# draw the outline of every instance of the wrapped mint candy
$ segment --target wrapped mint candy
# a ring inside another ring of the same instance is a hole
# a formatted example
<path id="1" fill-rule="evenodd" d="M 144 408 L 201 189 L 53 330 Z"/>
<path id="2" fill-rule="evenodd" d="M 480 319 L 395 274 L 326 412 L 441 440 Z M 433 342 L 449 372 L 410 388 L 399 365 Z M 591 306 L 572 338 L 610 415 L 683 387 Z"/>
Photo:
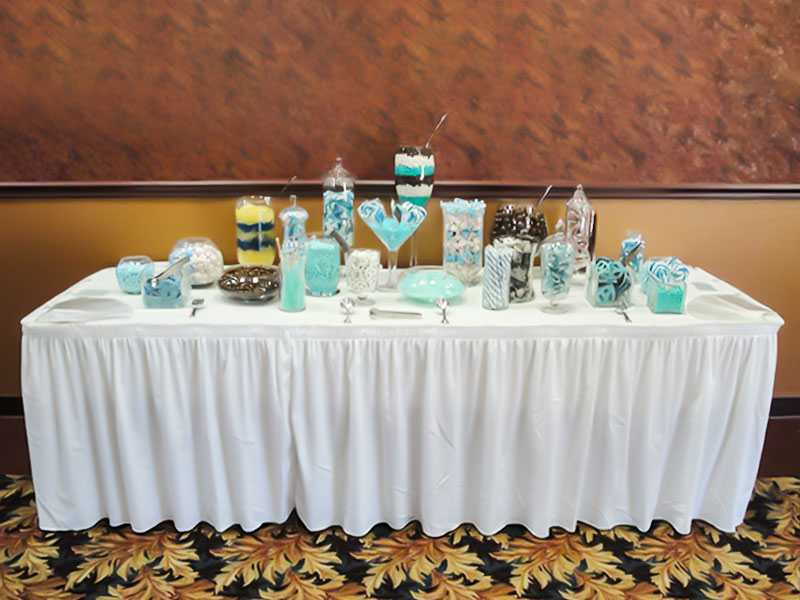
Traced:
<path id="1" fill-rule="evenodd" d="M 474 285 L 478 280 L 481 268 L 483 245 L 483 222 L 485 210 L 485 203 L 481 200 L 468 201 L 457 197 L 454 201 L 440 202 L 443 213 L 444 236 L 443 247 L 443 264 L 446 271 L 455 276 L 466 285 Z"/>
<path id="2" fill-rule="evenodd" d="M 543 309 L 547 312 L 561 311 L 558 306 L 561 301 L 568 296 L 570 290 L 577 252 L 576 246 L 566 234 L 563 221 L 559 220 L 555 233 L 544 240 L 540 247 L 540 252 L 542 271 L 542 295 L 549 300 L 550 306 Z"/>
<path id="3" fill-rule="evenodd" d="M 355 176 L 342 167 L 342 158 L 338 157 L 334 167 L 325 174 L 323 182 L 323 233 L 329 235 L 334 231 L 340 234 L 351 247 L 354 242 L 354 188 Z"/>
<path id="4" fill-rule="evenodd" d="M 629 291 L 632 285 L 630 271 L 619 261 L 604 257 L 598 257 L 590 267 L 590 274 L 586 289 L 586 297 L 591 305 L 597 307 L 614 307 L 621 301 L 627 302 Z"/>
<path id="5" fill-rule="evenodd" d="M 633 253 L 632 257 L 628 260 L 627 264 L 632 270 L 635 279 L 639 277 L 639 272 L 644 261 L 645 249 L 645 243 L 641 233 L 631 234 L 631 235 L 622 241 L 620 251 L 620 261 L 624 260 L 632 251 Z"/>

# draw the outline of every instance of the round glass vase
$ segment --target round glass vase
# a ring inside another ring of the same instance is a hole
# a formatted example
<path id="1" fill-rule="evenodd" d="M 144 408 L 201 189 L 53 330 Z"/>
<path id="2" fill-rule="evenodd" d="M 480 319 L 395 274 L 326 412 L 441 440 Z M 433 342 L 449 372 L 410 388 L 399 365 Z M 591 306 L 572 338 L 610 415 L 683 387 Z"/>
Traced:
<path id="1" fill-rule="evenodd" d="M 123 292 L 130 294 L 141 294 L 142 282 L 143 278 L 151 278 L 154 274 L 154 264 L 150 257 L 142 255 L 124 257 L 118 262 L 115 272 L 118 283 Z"/>

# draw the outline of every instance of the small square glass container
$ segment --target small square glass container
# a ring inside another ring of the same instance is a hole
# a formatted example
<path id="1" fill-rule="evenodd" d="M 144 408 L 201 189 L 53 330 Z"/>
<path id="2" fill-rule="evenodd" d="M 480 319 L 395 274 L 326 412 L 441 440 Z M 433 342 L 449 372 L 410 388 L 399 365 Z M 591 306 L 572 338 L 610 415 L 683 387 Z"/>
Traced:
<path id="1" fill-rule="evenodd" d="M 647 286 L 647 302 L 648 306 L 653 313 L 660 313 L 684 314 L 686 291 L 686 281 L 675 283 L 665 283 L 656 281 L 651 278 Z"/>
<path id="2" fill-rule="evenodd" d="M 180 308 L 188 306 L 191 298 L 192 284 L 192 276 L 193 270 L 188 262 L 175 272 L 160 280 L 153 278 L 142 277 L 142 292 L 143 300 L 145 308 Z"/>
<path id="3" fill-rule="evenodd" d="M 599 256 L 589 267 L 589 276 L 586 287 L 586 299 L 593 307 L 615 307 L 621 302 L 630 305 L 630 292 L 632 285 L 632 278 L 629 270 L 619 261 Z"/>

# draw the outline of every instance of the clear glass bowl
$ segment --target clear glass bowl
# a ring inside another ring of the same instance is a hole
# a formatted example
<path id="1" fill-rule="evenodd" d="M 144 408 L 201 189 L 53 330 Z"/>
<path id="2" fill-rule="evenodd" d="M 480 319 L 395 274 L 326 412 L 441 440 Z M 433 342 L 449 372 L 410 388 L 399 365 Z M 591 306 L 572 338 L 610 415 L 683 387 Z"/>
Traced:
<path id="1" fill-rule="evenodd" d="M 152 260 L 148 256 L 142 255 L 123 257 L 119 262 L 116 268 L 116 278 L 121 289 L 125 292 L 131 294 L 141 294 L 142 279 L 153 277 L 154 273 L 154 265 Z"/>
<path id="2" fill-rule="evenodd" d="M 224 267 L 223 255 L 213 241 L 206 237 L 197 236 L 179 239 L 175 244 L 169 255 L 169 262 L 174 263 L 186 256 L 190 257 L 190 264 L 192 272 L 191 279 L 191 286 L 204 286 L 216 282 L 222 274 Z"/>

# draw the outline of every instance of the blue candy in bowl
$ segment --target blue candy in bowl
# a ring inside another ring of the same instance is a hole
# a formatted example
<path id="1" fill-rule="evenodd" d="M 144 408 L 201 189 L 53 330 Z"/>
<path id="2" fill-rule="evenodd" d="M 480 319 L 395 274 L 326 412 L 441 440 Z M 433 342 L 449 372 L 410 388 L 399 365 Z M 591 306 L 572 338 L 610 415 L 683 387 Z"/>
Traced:
<path id="1" fill-rule="evenodd" d="M 406 298 L 422 302 L 433 303 L 440 298 L 451 300 L 457 298 L 465 291 L 466 287 L 458 278 L 443 271 L 444 270 L 421 270 L 409 273 L 402 278 L 398 285 L 398 289 Z"/>

